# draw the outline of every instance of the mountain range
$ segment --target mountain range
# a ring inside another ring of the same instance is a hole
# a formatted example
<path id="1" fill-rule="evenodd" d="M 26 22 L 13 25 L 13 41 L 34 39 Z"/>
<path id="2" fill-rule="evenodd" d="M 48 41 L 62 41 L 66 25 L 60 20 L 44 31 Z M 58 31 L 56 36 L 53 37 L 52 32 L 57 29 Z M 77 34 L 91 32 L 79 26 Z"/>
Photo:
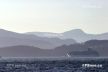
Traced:
<path id="1" fill-rule="evenodd" d="M 76 43 L 76 41 L 72 39 L 66 39 L 54 38 L 40 37 L 35 35 L 31 35 L 18 33 L 13 32 L 1 29 L 0 30 L 0 47 L 17 46 L 16 45 L 34 46 L 37 47 L 44 49 L 50 49 L 54 48 L 58 46 L 60 46 L 64 44 L 68 45 L 71 44 Z"/>
<path id="2" fill-rule="evenodd" d="M 79 29 L 77 29 L 69 31 L 59 34 L 56 35 L 56 33 L 42 33 L 38 32 L 38 34 L 36 33 L 17 33 L 1 29 L 0 30 L 0 56 L 7 57 L 83 57 L 81 56 L 88 57 L 97 57 L 99 56 L 104 57 L 108 56 L 108 33 L 94 35 L 92 34 L 87 34 L 81 30 Z M 44 34 L 46 35 L 43 35 Z"/>
<path id="3" fill-rule="evenodd" d="M 68 31 L 61 33 L 57 33 L 43 32 L 28 32 L 27 34 L 35 35 L 37 36 L 44 37 L 53 38 L 57 37 L 55 38 L 66 39 L 72 39 L 77 40 L 75 41 L 82 43 L 80 42 L 85 42 L 86 41 L 95 39 L 100 40 L 108 40 L 108 33 L 98 34 L 90 34 L 86 33 L 80 29 L 75 29 L 73 30 Z"/>
<path id="4" fill-rule="evenodd" d="M 0 48 L 0 56 L 5 57 L 108 57 L 108 51 L 107 53 L 108 49 L 108 40 L 92 40 L 82 43 L 80 43 L 68 45 L 64 45 L 57 47 L 53 49 L 41 49 L 37 47 L 31 46 L 26 46 L 20 45 L 16 46 L 12 46 Z"/>

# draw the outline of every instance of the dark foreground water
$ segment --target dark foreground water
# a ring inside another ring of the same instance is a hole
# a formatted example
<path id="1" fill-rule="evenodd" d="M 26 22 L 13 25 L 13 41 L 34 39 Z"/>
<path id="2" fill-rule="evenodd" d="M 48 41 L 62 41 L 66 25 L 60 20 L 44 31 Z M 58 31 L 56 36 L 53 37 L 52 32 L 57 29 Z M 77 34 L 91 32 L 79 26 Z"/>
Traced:
<path id="1" fill-rule="evenodd" d="M 53 58 L 49 58 L 43 59 L 45 58 L 1 58 L 0 61 L 0 72 L 108 72 L 108 58 L 70 58 L 72 59 L 68 58 L 70 59 L 66 58 L 68 59 Z M 87 66 L 87 64 L 91 65 L 93 66 Z"/>

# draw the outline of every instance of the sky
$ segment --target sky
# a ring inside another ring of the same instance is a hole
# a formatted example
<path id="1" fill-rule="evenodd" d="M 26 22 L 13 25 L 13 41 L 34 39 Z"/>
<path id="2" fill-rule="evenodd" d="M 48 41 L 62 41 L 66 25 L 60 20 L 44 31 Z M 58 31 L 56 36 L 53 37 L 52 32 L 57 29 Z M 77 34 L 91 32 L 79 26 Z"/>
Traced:
<path id="1" fill-rule="evenodd" d="M 27 32 L 33 32 L 37 31 L 42 32 L 52 32 L 59 33 L 74 29 L 81 29 L 88 33 L 97 34 L 101 33 L 108 32 L 108 0 L 0 0 L 0 27 L 1 29 L 5 29 L 11 31 L 22 33 Z"/>

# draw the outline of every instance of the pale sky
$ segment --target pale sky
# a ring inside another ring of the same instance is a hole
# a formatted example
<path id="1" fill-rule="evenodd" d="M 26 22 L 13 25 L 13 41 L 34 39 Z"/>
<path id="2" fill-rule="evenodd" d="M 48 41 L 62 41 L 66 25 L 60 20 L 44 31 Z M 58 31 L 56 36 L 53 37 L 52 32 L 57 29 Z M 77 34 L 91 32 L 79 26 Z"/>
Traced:
<path id="1" fill-rule="evenodd" d="M 0 28 L 5 29 L 10 31 L 19 32 L 19 33 L 35 31 L 46 32 L 52 32 L 59 33 L 70 30 L 75 29 L 81 29 L 88 33 L 101 33 L 108 32 L 108 0 L 0 0 Z"/>

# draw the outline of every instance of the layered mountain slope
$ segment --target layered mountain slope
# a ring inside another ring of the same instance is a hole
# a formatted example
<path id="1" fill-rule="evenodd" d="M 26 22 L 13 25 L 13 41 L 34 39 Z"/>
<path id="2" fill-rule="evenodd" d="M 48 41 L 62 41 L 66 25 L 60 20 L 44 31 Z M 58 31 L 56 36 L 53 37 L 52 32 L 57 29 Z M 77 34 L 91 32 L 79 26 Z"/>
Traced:
<path id="1" fill-rule="evenodd" d="M 63 57 L 66 55 L 61 53 L 60 52 L 59 50 L 57 53 L 57 50 L 51 49 L 42 49 L 35 47 L 31 46 L 27 46 L 19 45 L 17 46 L 12 46 L 0 48 L 0 56 L 3 57 Z"/>
<path id="2" fill-rule="evenodd" d="M 108 57 L 108 40 L 91 40 L 84 43 L 78 44 L 67 45 L 64 45 L 57 47 L 54 49 L 41 49 L 37 47 L 31 46 L 26 46 L 20 45 L 16 46 L 12 46 L 0 48 L 0 56 L 5 57 L 70 57 L 68 56 L 73 57 L 100 57 L 98 56 L 103 57 Z"/>
<path id="3" fill-rule="evenodd" d="M 31 34 L 36 35 L 41 37 L 45 37 L 52 38 L 57 37 L 63 39 L 73 39 L 77 41 L 78 42 L 85 42 L 86 41 L 95 39 L 100 40 L 108 40 L 108 33 L 98 34 L 88 34 L 83 31 L 79 29 L 75 29 L 73 30 L 67 31 L 63 33 L 54 33 L 40 32 L 30 32 L 26 34 Z"/>
<path id="4" fill-rule="evenodd" d="M 76 43 L 76 41 L 72 39 L 68 40 L 69 39 L 62 39 L 64 40 L 57 38 L 50 38 L 40 37 L 33 35 L 21 34 L 13 32 L 0 29 L 0 47 L 5 47 L 9 46 L 22 45 L 33 46 L 46 49 L 51 49 L 58 46 L 65 44 L 68 44 L 66 45 Z"/>
<path id="5" fill-rule="evenodd" d="M 70 53 L 70 57 L 71 56 L 74 57 L 72 56 L 76 57 L 78 56 L 79 57 L 86 56 L 84 57 L 89 57 L 93 56 L 91 57 L 95 56 L 99 57 L 98 56 L 104 57 L 108 57 L 108 40 L 91 40 L 80 44 L 64 45 L 56 48 L 55 49 L 56 51 L 62 53 L 62 54 L 66 54 L 67 52 L 68 56 Z"/>
<path id="6" fill-rule="evenodd" d="M 0 56 L 5 57 L 38 57 L 47 56 L 50 54 L 47 52 L 50 52 L 50 50 L 46 50 L 35 47 L 31 46 L 25 46 L 21 45 L 23 46 L 19 45 L 21 46 L 12 46 L 8 47 L 0 48 Z"/>

